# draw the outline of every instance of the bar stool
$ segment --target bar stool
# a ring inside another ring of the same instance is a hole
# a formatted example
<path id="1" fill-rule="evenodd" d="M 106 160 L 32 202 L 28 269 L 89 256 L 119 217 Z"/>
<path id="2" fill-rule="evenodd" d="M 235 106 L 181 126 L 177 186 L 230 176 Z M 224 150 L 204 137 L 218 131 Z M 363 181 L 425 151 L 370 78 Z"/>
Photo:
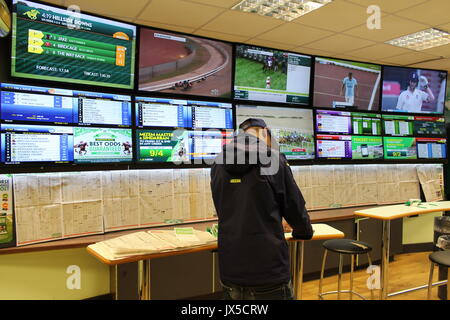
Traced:
<path id="1" fill-rule="evenodd" d="M 366 298 L 358 293 L 353 291 L 353 274 L 355 261 L 354 260 L 355 255 L 367 254 L 369 265 L 373 265 L 369 253 L 372 249 L 370 245 L 364 242 L 350 239 L 334 239 L 332 240 L 328 240 L 323 243 L 323 247 L 325 248 L 319 284 L 319 299 L 323 300 L 323 295 L 334 294 L 338 293 L 338 301 L 341 297 L 341 293 L 350 293 L 350 298 L 351 300 L 354 294 L 366 301 Z M 326 261 L 328 250 L 339 254 L 339 263 L 338 286 L 338 290 L 322 293 L 322 286 Z M 342 290 L 341 286 L 343 269 L 343 255 L 351 255 L 350 289 L 351 290 Z M 371 288 L 371 298 L 373 301 L 373 291 Z"/>
<path id="2" fill-rule="evenodd" d="M 427 299 L 429 300 L 431 299 L 431 295 L 433 283 L 432 282 L 435 264 L 436 265 L 445 267 L 450 268 L 450 251 L 437 251 L 429 255 L 429 258 L 431 262 L 430 275 L 429 274 L 428 292 Z M 450 300 L 450 297 L 447 297 L 448 300 Z M 450 284 L 448 283 L 447 284 L 448 287 Z M 446 283 L 442 283 L 441 285 L 445 284 Z"/>

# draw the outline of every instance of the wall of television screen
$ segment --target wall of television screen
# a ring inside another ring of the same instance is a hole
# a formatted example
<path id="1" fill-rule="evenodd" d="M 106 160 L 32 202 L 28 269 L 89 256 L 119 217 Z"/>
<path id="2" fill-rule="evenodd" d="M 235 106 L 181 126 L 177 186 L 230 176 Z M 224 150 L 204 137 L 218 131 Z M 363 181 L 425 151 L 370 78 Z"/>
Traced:
<path id="1" fill-rule="evenodd" d="M 13 0 L 13 28 L 11 60 L 11 80 L 1 84 L 0 115 L 0 165 L 9 167 L 46 164 L 87 168 L 93 164 L 120 164 L 140 166 L 171 163 L 201 164 L 214 158 L 231 139 L 240 123 L 251 116 L 265 119 L 281 150 L 292 163 L 357 163 L 405 161 L 445 161 L 447 157 L 445 120 L 443 116 L 447 75 L 446 71 L 375 65 L 369 63 L 306 55 L 245 44 L 238 44 L 130 24 L 83 13 L 74 21 L 63 8 L 29 1 Z"/>

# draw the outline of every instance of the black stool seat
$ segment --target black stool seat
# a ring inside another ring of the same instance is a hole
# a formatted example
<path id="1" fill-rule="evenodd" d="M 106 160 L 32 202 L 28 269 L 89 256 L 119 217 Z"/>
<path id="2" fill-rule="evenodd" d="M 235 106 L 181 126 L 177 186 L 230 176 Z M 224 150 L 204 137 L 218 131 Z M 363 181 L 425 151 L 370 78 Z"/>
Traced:
<path id="1" fill-rule="evenodd" d="M 439 252 L 435 252 L 429 255 L 429 258 L 432 262 L 441 266 L 449 267 L 450 269 L 450 251 L 437 251 Z"/>
<path id="2" fill-rule="evenodd" d="M 337 253 L 344 254 L 364 254 L 369 252 L 373 249 L 370 245 L 364 242 L 350 239 L 334 239 L 332 240 L 328 240 L 323 243 L 323 245 L 326 249 Z"/>

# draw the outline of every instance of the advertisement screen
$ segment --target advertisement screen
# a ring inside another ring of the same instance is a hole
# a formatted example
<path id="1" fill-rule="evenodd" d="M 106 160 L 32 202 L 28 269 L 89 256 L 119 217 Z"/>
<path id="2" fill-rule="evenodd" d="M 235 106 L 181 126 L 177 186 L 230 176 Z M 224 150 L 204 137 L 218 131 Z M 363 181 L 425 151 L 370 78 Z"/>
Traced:
<path id="1" fill-rule="evenodd" d="M 394 160 L 406 160 L 406 159 L 410 160 L 417 159 L 416 139 L 411 137 L 384 137 L 384 153 L 385 159 Z"/>
<path id="2" fill-rule="evenodd" d="M 444 107 L 446 92 L 446 86 L 447 72 L 432 70 L 385 66 L 383 74 L 382 111 L 389 112 L 419 113 L 430 114 L 442 114 L 444 111 Z"/>
<path id="3" fill-rule="evenodd" d="M 140 28 L 140 35 L 139 85 L 139 90 L 214 97 L 231 97 L 232 79 L 232 45 L 224 42 L 169 32 L 145 28 Z"/>
<path id="4" fill-rule="evenodd" d="M 379 109 L 380 86 L 381 80 L 381 66 L 367 63 L 316 57 L 315 61 L 314 84 L 314 106 L 322 108 L 339 108 L 378 111 Z"/>
<path id="5" fill-rule="evenodd" d="M 368 160 L 383 159 L 383 142 L 382 137 L 353 136 L 352 137 L 352 159 L 357 160 Z"/>
<path id="6" fill-rule="evenodd" d="M 73 128 L 69 127 L 49 126 L 19 125 L 1 124 L 1 162 L 8 164 L 15 164 L 39 162 L 62 163 L 67 163 L 73 161 Z"/>
<path id="7" fill-rule="evenodd" d="M 237 45 L 236 50 L 235 83 L 235 98 L 243 100 L 290 103 L 308 105 L 310 101 L 309 93 L 310 89 L 311 57 L 277 50 L 245 45 Z"/>
<path id="8" fill-rule="evenodd" d="M 272 134 L 278 143 L 281 152 L 284 153 L 288 160 L 303 160 L 314 159 L 315 152 L 314 143 L 313 117 L 312 110 L 295 108 L 288 108 L 242 105 L 236 105 L 236 111 L 237 127 L 248 118 L 259 118 L 264 120 L 270 129 Z"/>
<path id="9" fill-rule="evenodd" d="M 76 15 L 71 11 L 23 0 L 13 0 L 12 70 L 12 76 L 43 80 L 47 80 L 130 89 L 134 88 L 135 47 L 136 43 L 136 26 L 81 13 Z"/>
<path id="10" fill-rule="evenodd" d="M 143 162 L 172 162 L 176 163 L 187 162 L 194 160 L 214 159 L 222 150 L 224 144 L 228 143 L 232 136 L 232 132 L 208 131 L 169 130 L 138 130 L 137 134 L 138 156 L 138 161 Z"/>
<path id="11" fill-rule="evenodd" d="M 74 163 L 97 163 L 120 162 L 132 162 L 132 133 L 131 129 L 103 128 L 92 128 L 90 127 L 82 128 L 77 127 L 73 128 L 74 138 L 73 136 L 74 142 L 73 146 L 74 150 Z"/>
<path id="12" fill-rule="evenodd" d="M 375 160 L 383 159 L 383 144 L 382 137 L 359 136 L 339 135 L 317 135 L 317 150 L 318 158 L 332 159 L 357 160 Z"/>
<path id="13" fill-rule="evenodd" d="M 131 97 L 122 95 L 61 89 L 55 88 L 40 87 L 1 83 L 0 104 L 1 112 L 1 119 L 10 122 L 45 122 L 86 125 L 110 125 L 127 127 L 131 127 Z"/>

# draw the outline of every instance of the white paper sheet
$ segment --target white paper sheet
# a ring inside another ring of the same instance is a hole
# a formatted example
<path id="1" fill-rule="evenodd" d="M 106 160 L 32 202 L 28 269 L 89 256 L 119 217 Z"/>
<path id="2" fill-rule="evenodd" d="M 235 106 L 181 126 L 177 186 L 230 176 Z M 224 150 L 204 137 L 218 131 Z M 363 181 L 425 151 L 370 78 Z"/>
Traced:
<path id="1" fill-rule="evenodd" d="M 377 172 L 378 168 L 377 165 L 355 165 L 356 177 L 356 183 L 359 184 L 367 184 L 371 183 L 376 184 L 377 182 Z"/>
<path id="2" fill-rule="evenodd" d="M 355 167 L 352 165 L 343 165 L 337 166 L 338 165 L 334 166 L 334 172 L 333 176 L 335 185 L 354 184 L 356 183 L 356 176 Z"/>
<path id="3" fill-rule="evenodd" d="M 333 184 L 333 178 L 334 166 L 312 166 L 312 185 L 313 187 L 320 186 L 328 186 Z"/>
<path id="4" fill-rule="evenodd" d="M 334 203 L 334 186 L 316 186 L 312 188 L 313 196 L 312 195 L 313 200 L 313 204 L 312 205 L 313 209 L 320 209 L 333 207 Z"/>
<path id="5" fill-rule="evenodd" d="M 75 237 L 86 235 L 98 234 L 103 233 L 103 211 L 102 200 L 90 201 L 63 204 L 62 209 L 63 207 L 64 238 Z"/>
<path id="6" fill-rule="evenodd" d="M 378 200 L 378 191 L 377 184 L 375 183 L 362 183 L 357 185 L 356 195 L 357 197 L 356 204 L 359 205 L 368 205 L 377 204 Z"/>
<path id="7" fill-rule="evenodd" d="M 62 209 L 61 205 L 48 205 L 50 206 L 18 208 L 16 210 L 16 227 L 17 245 L 19 246 L 43 242 L 62 239 L 63 228 L 62 223 Z"/>

